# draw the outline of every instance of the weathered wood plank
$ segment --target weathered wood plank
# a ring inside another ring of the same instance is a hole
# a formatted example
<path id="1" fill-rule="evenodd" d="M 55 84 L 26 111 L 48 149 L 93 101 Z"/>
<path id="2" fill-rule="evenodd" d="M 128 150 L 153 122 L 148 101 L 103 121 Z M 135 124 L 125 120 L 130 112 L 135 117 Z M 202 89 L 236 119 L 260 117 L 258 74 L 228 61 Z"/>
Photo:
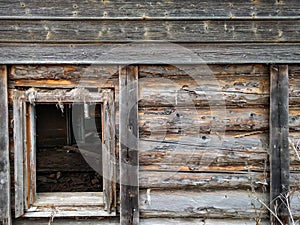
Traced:
<path id="1" fill-rule="evenodd" d="M 109 213 L 103 209 L 105 208 L 103 207 L 95 206 L 89 207 L 85 206 L 81 207 L 81 206 L 76 207 L 62 206 L 56 206 L 55 208 L 56 212 L 55 210 L 53 213 L 53 206 L 49 206 L 45 207 L 46 206 L 38 207 L 31 207 L 24 215 L 24 217 L 34 218 L 34 217 L 38 218 L 45 217 L 51 218 L 54 212 L 55 212 L 55 217 L 99 217 L 110 216 L 114 216 L 117 214 L 114 212 Z"/>
<path id="2" fill-rule="evenodd" d="M 252 171 L 259 171 L 257 172 L 269 171 L 267 166 L 263 166 L 265 165 L 261 163 L 259 164 L 241 165 L 237 165 L 229 166 L 231 165 L 223 166 L 217 166 L 211 165 L 205 166 L 197 165 L 191 164 L 193 165 L 185 164 L 166 164 L 162 165 L 158 164 L 146 165 L 140 165 L 140 170 L 145 171 L 167 171 L 174 172 L 178 171 L 185 172 L 203 172 L 207 171 L 212 172 L 219 172 L 234 173 L 238 173 Z M 292 166 L 296 169 L 294 170 L 299 170 L 300 166 Z"/>
<path id="3" fill-rule="evenodd" d="M 258 18 L 262 19 L 279 18 L 299 18 L 299 5 L 297 0 L 287 1 L 255 1 L 249 0 L 241 2 L 239 1 L 214 1 L 194 0 L 187 2 L 183 2 L 179 0 L 171 1 L 154 1 L 142 2 L 138 0 L 128 1 L 121 0 L 117 1 L 108 1 L 74 2 L 70 0 L 54 2 L 50 0 L 40 1 L 37 0 L 20 2 L 16 0 L 11 1 L 1 0 L 0 18 L 20 18 L 24 19 L 29 18 L 49 18 L 69 19 L 84 18 L 91 19 L 95 18 L 106 19 L 150 19 L 154 18 L 159 19 L 206 19 L 210 18 L 217 19 L 253 19 Z"/>
<path id="4" fill-rule="evenodd" d="M 8 107 L 8 85 L 7 66 L 0 66 L 0 108 L 1 112 L 0 117 L 0 164 L 0 205 L 0 225 L 11 225 L 11 216 L 10 207 L 11 203 L 10 198 L 10 172 L 9 149 L 9 131 L 8 124 L 9 126 Z"/>
<path id="5" fill-rule="evenodd" d="M 76 79 L 84 80 L 85 78 L 98 80 L 101 79 L 107 80 L 111 78 L 118 78 L 118 66 L 114 65 L 14 65 L 10 67 L 9 76 L 10 80 L 57 80 L 55 81 L 64 80 L 78 80 Z M 259 67 L 254 67 L 253 70 L 259 70 Z"/>
<path id="6" fill-rule="evenodd" d="M 221 130 L 228 131 L 245 131 L 249 132 L 269 129 L 268 128 L 269 119 L 268 116 L 269 110 L 265 108 L 226 108 L 225 111 L 203 108 L 193 107 L 158 107 L 155 109 L 154 107 L 148 108 L 144 107 L 139 109 L 139 116 L 140 134 L 144 137 L 157 133 L 177 133 L 181 132 L 188 133 L 209 132 L 213 127 L 213 131 L 217 131 Z M 300 113 L 300 108 L 291 108 L 289 111 L 289 116 L 288 123 L 291 131 L 299 131 L 300 119 L 299 115 Z"/>
<path id="7" fill-rule="evenodd" d="M 24 214 L 24 158 L 24 146 L 26 145 L 24 132 L 25 128 L 24 126 L 25 120 L 25 107 L 23 103 L 19 98 L 19 96 L 15 92 L 14 99 L 13 111 L 14 131 L 14 170 L 15 192 L 15 218 L 19 217 Z"/>
<path id="8" fill-rule="evenodd" d="M 119 42 L 142 41 L 159 41 L 163 40 L 167 42 L 242 42 L 299 42 L 300 38 L 298 34 L 300 30 L 299 20 L 279 21 L 269 21 L 263 20 L 255 21 L 251 20 L 239 21 L 198 21 L 194 20 L 190 21 L 152 21 L 148 20 L 138 21 L 117 21 L 113 20 L 108 21 L 78 20 L 69 20 L 65 21 L 59 20 L 55 21 L 43 20 L 2 20 L 0 24 L 0 41 L 9 43 L 32 42 L 44 42 L 57 43 L 62 42 L 66 43 L 91 42 Z"/>
<path id="9" fill-rule="evenodd" d="M 214 219 L 192 218 L 145 218 L 140 220 L 140 225 L 172 225 L 176 224 L 185 225 L 196 225 L 194 224 L 201 225 L 257 225 L 256 219 Z M 57 225 L 119 225 L 119 221 L 115 219 L 104 219 L 106 220 L 92 219 L 87 220 L 85 219 L 65 219 L 55 218 L 54 223 Z M 23 219 L 15 220 L 13 224 L 16 225 L 28 225 L 29 223 L 33 225 L 48 225 L 50 219 L 37 218 L 33 219 Z M 260 221 L 260 225 L 268 225 L 269 221 L 264 220 Z"/>
<path id="10" fill-rule="evenodd" d="M 289 224 L 289 212 L 288 214 L 289 201 L 281 200 L 280 195 L 287 196 L 290 190 L 289 179 L 290 167 L 289 146 L 289 126 L 288 119 L 289 115 L 288 104 L 289 100 L 288 95 L 288 67 L 284 64 L 279 66 L 271 66 L 270 85 L 271 85 L 270 92 L 270 152 L 271 150 L 270 159 L 270 201 L 271 199 L 270 205 L 271 209 L 279 218 L 283 224 Z M 281 224 L 271 213 L 271 224 Z"/>
<path id="11" fill-rule="evenodd" d="M 53 224 L 58 225 L 119 225 L 119 221 L 118 223 L 117 219 L 105 219 L 101 220 L 93 218 L 88 219 L 88 220 L 85 218 L 81 219 L 77 218 L 78 219 L 62 218 L 55 218 Z M 13 221 L 13 225 L 26 225 L 30 224 L 35 225 L 48 225 L 49 223 L 49 218 L 22 218 Z"/>
<path id="12" fill-rule="evenodd" d="M 30 88 L 25 91 L 14 91 L 13 96 L 17 98 L 21 98 L 19 99 L 24 102 L 37 103 L 54 103 L 58 102 L 67 103 L 77 103 L 75 102 L 81 103 L 87 100 L 91 103 L 94 102 L 103 102 L 105 97 L 106 91 L 102 91 L 98 93 L 96 92 L 90 91 L 87 89 L 83 87 L 77 87 L 79 88 L 69 89 L 60 89 L 50 90 Z"/>
<path id="13" fill-rule="evenodd" d="M 120 127 L 119 131 L 120 161 L 120 225 L 135 225 L 139 224 L 139 205 L 138 201 L 139 197 L 138 171 L 139 165 L 138 153 L 139 145 L 138 109 L 138 67 L 136 66 L 120 67 L 119 83 L 120 85 L 120 104 L 119 108 L 120 112 Z"/>
<path id="14" fill-rule="evenodd" d="M 146 136 L 155 133 L 192 133 L 196 134 L 200 132 L 211 132 L 232 131 L 247 131 L 251 132 L 253 131 L 264 130 L 268 128 L 268 116 L 269 110 L 262 108 L 231 108 L 227 109 L 223 107 L 220 109 L 216 109 L 212 107 L 207 109 L 206 108 L 186 107 L 175 107 L 152 108 L 139 108 L 139 123 L 141 135 Z"/>
<path id="15" fill-rule="evenodd" d="M 3 44 L 0 44 L 0 51 L 6 54 L 0 54 L 0 60 L 1 64 L 116 64 L 168 64 L 194 64 L 205 63 L 216 64 L 239 63 L 300 63 L 300 48 L 299 44 L 268 44 L 266 43 L 252 44 L 182 44 L 178 45 L 166 43 L 136 43 L 127 45 L 117 44 L 47 44 L 40 45 L 38 44 Z"/>
<path id="16" fill-rule="evenodd" d="M 105 97 L 102 107 L 102 154 L 103 176 L 103 189 L 105 205 L 105 209 L 110 213 L 116 208 L 116 159 L 115 151 L 116 153 L 115 146 L 115 113 L 114 96 L 114 92 L 108 92 Z"/>
<path id="17" fill-rule="evenodd" d="M 94 64 L 96 65 L 11 65 L 9 71 L 9 76 L 10 80 L 74 80 L 78 79 L 83 80 L 84 78 L 91 79 L 103 79 L 107 80 L 111 78 L 118 78 L 118 66 L 114 65 L 100 65 Z M 231 80 L 250 76 L 256 79 L 260 77 L 269 77 L 269 66 L 262 64 L 220 64 L 216 65 L 207 65 L 203 66 L 191 65 L 139 65 L 139 78 L 166 77 L 172 79 L 176 79 L 176 77 L 189 76 L 189 72 L 194 68 L 197 69 L 197 73 L 205 75 L 210 71 L 209 75 L 213 75 L 218 79 L 224 80 L 228 79 Z M 290 66 L 290 70 L 295 67 Z M 267 84 L 265 88 L 269 89 Z"/>
<path id="18" fill-rule="evenodd" d="M 176 171 L 172 172 L 144 171 L 140 171 L 140 175 L 139 184 L 141 188 L 149 188 L 180 189 L 194 188 L 198 190 L 208 191 L 211 190 L 229 190 L 233 189 L 244 190 L 256 190 L 258 191 L 265 190 L 268 185 L 268 180 L 264 173 L 253 172 L 243 173 L 236 173 L 232 174 L 228 173 L 189 173 Z"/>
<path id="19" fill-rule="evenodd" d="M 260 200 L 266 204 L 267 200 L 267 194 L 259 193 L 253 193 L 246 191 L 222 191 L 204 192 L 193 190 L 188 191 L 180 190 L 152 190 L 149 189 L 140 191 L 140 199 L 141 217 L 184 217 L 219 218 L 235 218 L 239 219 L 254 218 L 260 218 L 262 219 L 267 217 L 267 209 L 258 201 Z"/>
<path id="20" fill-rule="evenodd" d="M 71 206 L 77 205 L 84 206 L 104 206 L 103 197 L 103 193 L 101 192 L 49 192 L 47 193 L 38 193 L 36 201 L 33 204 L 33 206 L 45 206 L 45 207 L 50 205 Z"/>

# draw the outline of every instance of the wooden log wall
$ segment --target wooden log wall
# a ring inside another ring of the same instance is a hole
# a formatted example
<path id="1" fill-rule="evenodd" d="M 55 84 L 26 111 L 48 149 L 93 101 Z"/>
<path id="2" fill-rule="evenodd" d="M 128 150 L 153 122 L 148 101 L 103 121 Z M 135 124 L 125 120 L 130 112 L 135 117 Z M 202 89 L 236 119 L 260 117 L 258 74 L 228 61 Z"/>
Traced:
<path id="1" fill-rule="evenodd" d="M 194 80 L 184 71 L 174 66 L 139 65 L 139 94 L 140 168 L 139 174 L 141 223 L 147 218 L 161 217 L 166 218 L 183 217 L 200 218 L 205 217 L 215 219 L 228 216 L 238 222 L 242 218 L 252 221 L 267 220 L 268 211 L 260 202 L 268 203 L 269 183 L 269 155 L 268 151 L 269 133 L 269 66 L 260 64 L 240 64 L 236 65 L 207 65 L 218 82 L 219 88 L 213 87 L 211 80 L 201 79 L 198 86 L 204 87 L 211 92 L 202 92 L 198 90 Z M 118 67 L 114 66 L 63 65 L 49 66 L 40 66 L 34 65 L 24 66 L 18 65 L 9 67 L 9 97 L 10 121 L 12 121 L 12 90 L 32 87 L 39 88 L 62 88 L 64 83 L 69 82 L 64 88 L 72 88 L 82 84 L 91 87 L 104 86 L 115 89 L 116 101 L 119 94 Z M 298 202 L 299 158 L 299 110 L 298 81 L 299 65 L 289 66 L 289 92 L 290 104 L 289 121 L 290 133 L 291 175 L 290 182 L 293 195 L 291 202 L 294 218 L 298 218 L 299 206 Z M 212 108 L 217 99 L 208 102 L 207 96 L 223 96 L 226 112 L 220 111 Z M 244 205 L 235 205 L 238 199 L 243 199 Z M 11 159 L 13 159 L 13 145 L 11 141 Z M 226 132 L 221 133 L 222 124 Z M 10 135 L 12 138 L 12 127 L 10 127 Z M 215 129 L 210 131 L 213 123 Z M 222 204 L 229 207 L 221 208 Z M 192 99 L 192 104 L 187 99 Z"/>
<path id="2" fill-rule="evenodd" d="M 140 193 L 140 211 L 141 219 L 146 218 L 161 217 L 166 218 L 183 217 L 200 218 L 205 217 L 213 219 L 228 217 L 238 221 L 242 218 L 251 221 L 266 219 L 266 210 L 259 201 L 268 202 L 268 190 L 269 174 L 268 157 L 269 69 L 267 65 L 258 64 L 244 65 L 211 65 L 207 66 L 219 87 L 208 79 L 200 79 L 200 83 L 196 83 L 194 79 L 182 69 L 173 66 L 139 65 L 139 121 L 140 145 L 139 150 L 140 166 L 139 177 Z M 106 86 L 115 89 L 116 100 L 119 94 L 118 67 L 114 66 L 79 66 L 71 65 L 39 66 L 35 65 L 23 66 L 19 65 L 10 67 L 9 72 L 9 98 L 12 105 L 12 90 L 16 88 L 21 89 L 32 87 L 39 88 L 71 88 L 80 85 L 86 85 L 90 87 Z M 223 96 L 226 112 L 220 111 L 215 106 L 218 96 Z M 116 129 L 119 123 L 118 119 L 119 111 L 116 111 L 117 124 Z M 208 96 L 212 96 L 212 100 L 208 102 Z M 199 76 L 204 71 L 199 71 Z M 62 86 L 67 82 L 68 86 Z M 238 200 L 243 199 L 241 204 Z"/>
<path id="3" fill-rule="evenodd" d="M 117 101 L 119 96 L 119 65 L 139 63 L 139 102 L 138 106 L 140 153 L 139 151 L 140 168 L 139 175 L 141 224 L 268 224 L 268 211 L 262 202 L 269 203 L 269 111 L 270 75 L 269 64 L 280 63 L 289 64 L 289 103 L 290 185 L 295 197 L 290 200 L 295 219 L 300 218 L 298 201 L 300 158 L 298 153 L 299 145 L 299 68 L 300 58 L 299 31 L 300 9 L 298 0 L 284 0 L 208 1 L 204 0 L 144 1 L 137 0 L 127 1 L 78 1 L 0 0 L 0 64 L 8 65 L 10 159 L 14 160 L 12 136 L 13 124 L 12 89 L 44 88 L 103 87 L 114 89 Z M 120 224 L 116 219 L 77 221 L 59 219 L 56 224 L 102 224 Z M 13 224 L 49 224 L 44 220 L 21 220 L 16 220 Z M 207 74 L 207 69 L 193 66 L 200 62 L 207 65 L 218 85 Z M 191 78 L 190 69 L 194 70 L 198 76 L 197 82 Z M 3 212 L 7 215 L 8 204 Z M 5 219 L 3 225 L 11 223 Z M 119 109 L 115 118 L 119 119 Z M 171 66 L 179 64 L 188 66 Z"/>

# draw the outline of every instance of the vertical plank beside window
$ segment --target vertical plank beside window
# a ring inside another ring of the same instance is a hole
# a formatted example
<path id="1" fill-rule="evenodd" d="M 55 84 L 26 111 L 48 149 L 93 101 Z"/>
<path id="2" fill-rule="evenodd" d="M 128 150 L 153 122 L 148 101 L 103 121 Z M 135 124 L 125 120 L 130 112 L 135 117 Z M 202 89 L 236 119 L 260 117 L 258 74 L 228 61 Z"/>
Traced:
<path id="1" fill-rule="evenodd" d="M 11 225 L 10 204 L 10 174 L 9 151 L 9 140 L 8 117 L 8 104 L 7 81 L 7 66 L 0 66 L 0 112 L 1 110 L 0 117 L 0 175 L 0 224 L 5 225 Z"/>
<path id="2" fill-rule="evenodd" d="M 290 171 L 289 141 L 288 110 L 289 112 L 288 79 L 288 65 L 272 65 L 270 72 L 271 80 L 270 97 L 270 146 L 271 150 L 270 161 L 270 170 L 271 186 L 270 191 L 271 205 L 271 210 L 277 215 L 281 222 L 271 214 L 271 224 L 277 225 L 278 224 L 289 224 L 289 215 L 288 211 L 289 203 L 288 196 L 290 189 L 289 179 Z"/>
<path id="3" fill-rule="evenodd" d="M 36 115 L 35 111 L 35 107 L 33 104 L 29 104 L 29 122 L 30 122 L 29 126 L 30 130 L 29 134 L 30 136 L 26 138 L 29 139 L 30 139 L 30 144 L 29 148 L 30 148 L 29 154 L 30 168 L 30 185 L 29 183 L 30 189 L 30 196 L 31 196 L 29 205 L 30 204 L 31 204 L 35 201 L 36 195 L 36 118 L 35 120 Z"/>
<path id="4" fill-rule="evenodd" d="M 120 99 L 119 103 L 120 119 L 119 137 L 120 145 L 120 219 L 121 225 L 135 225 L 139 224 L 139 208 L 138 204 L 139 196 L 138 173 L 138 168 L 139 164 L 138 159 L 138 87 L 138 66 L 128 66 L 120 68 L 119 77 Z"/>
<path id="5" fill-rule="evenodd" d="M 105 209 L 110 213 L 116 208 L 116 179 L 115 144 L 115 113 L 114 100 L 114 96 L 113 92 L 108 92 L 108 93 L 102 107 L 102 125 L 103 129 L 102 134 L 103 134 L 102 139 L 102 153 L 103 175 L 103 193 L 105 205 Z"/>
<path id="6" fill-rule="evenodd" d="M 24 213 L 24 157 L 24 153 L 23 155 L 24 147 L 24 110 L 24 102 L 20 99 L 21 95 L 20 92 L 14 91 L 13 109 L 14 131 L 14 170 L 15 192 L 15 218 L 22 216 Z"/>

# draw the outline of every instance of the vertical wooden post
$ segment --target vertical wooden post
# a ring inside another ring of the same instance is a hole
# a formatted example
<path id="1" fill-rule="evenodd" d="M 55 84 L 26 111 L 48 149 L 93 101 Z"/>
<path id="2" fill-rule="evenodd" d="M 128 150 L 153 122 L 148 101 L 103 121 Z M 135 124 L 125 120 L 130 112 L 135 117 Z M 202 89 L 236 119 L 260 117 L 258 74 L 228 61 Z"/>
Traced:
<path id="1" fill-rule="evenodd" d="M 9 152 L 9 132 L 8 123 L 9 125 L 8 118 L 8 103 L 7 80 L 7 70 L 6 66 L 0 66 L 0 125 L 0 225 L 7 225 L 11 224 L 10 203 L 10 173 Z"/>
<path id="2" fill-rule="evenodd" d="M 288 203 L 288 195 L 290 190 L 289 179 L 290 172 L 289 168 L 290 164 L 289 149 L 289 134 L 288 117 L 289 113 L 288 78 L 288 65 L 275 65 L 271 67 L 270 74 L 271 78 L 270 99 L 270 147 L 271 151 L 270 160 L 271 175 L 270 173 L 271 182 L 270 193 L 271 209 L 279 218 L 283 224 L 289 224 Z M 271 224 L 280 224 L 278 220 L 271 213 Z"/>
<path id="3" fill-rule="evenodd" d="M 139 197 L 138 174 L 138 164 L 139 166 L 138 157 L 138 66 L 128 66 L 126 67 L 120 68 L 119 76 L 120 96 L 119 106 L 120 116 L 119 126 L 120 156 L 120 225 L 135 225 L 139 224 L 139 208 L 138 203 Z"/>

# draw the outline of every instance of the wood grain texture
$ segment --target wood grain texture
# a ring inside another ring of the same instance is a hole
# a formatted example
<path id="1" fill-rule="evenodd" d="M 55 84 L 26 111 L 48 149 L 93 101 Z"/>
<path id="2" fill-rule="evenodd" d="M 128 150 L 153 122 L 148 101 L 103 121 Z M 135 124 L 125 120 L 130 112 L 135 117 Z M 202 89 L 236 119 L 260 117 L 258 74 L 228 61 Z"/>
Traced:
<path id="1" fill-rule="evenodd" d="M 120 117 L 119 134 L 120 158 L 120 225 L 139 225 L 139 183 L 138 179 L 139 161 L 138 153 L 139 149 L 139 138 L 138 115 L 138 66 L 128 66 L 126 67 L 120 67 L 119 82 L 120 88 L 119 103 Z"/>
<path id="2" fill-rule="evenodd" d="M 201 225 L 257 225 L 255 219 L 228 219 L 224 220 L 220 219 L 215 219 L 193 218 L 143 218 L 139 221 L 141 225 L 172 225 L 176 224 L 187 225 L 196 225 L 194 224 Z M 103 220 L 99 219 L 88 219 L 90 220 L 82 219 L 67 219 L 55 218 L 55 225 L 119 225 L 119 221 L 115 219 L 107 219 Z M 20 219 L 14 221 L 14 225 L 26 225 L 29 223 L 33 225 L 48 225 L 48 219 L 38 218 L 33 219 Z M 268 225 L 269 222 L 265 220 L 260 221 L 260 225 Z"/>
<path id="3" fill-rule="evenodd" d="M 214 64 L 251 63 L 299 63 L 300 55 L 299 44 L 270 44 L 264 43 L 250 44 L 181 44 L 176 45 L 168 43 L 134 43 L 126 45 L 118 44 L 21 44 L 7 44 L 0 44 L 0 51 L 6 53 L 0 55 L 0 60 L 1 64 L 116 64 L 114 65 L 123 64 L 172 64 L 197 64 L 201 63 Z"/>
<path id="4" fill-rule="evenodd" d="M 24 214 L 24 188 L 24 165 L 25 161 L 24 156 L 25 140 L 26 140 L 24 132 L 26 130 L 24 125 L 25 121 L 25 107 L 23 103 L 20 99 L 16 92 L 14 96 L 13 114 L 14 130 L 14 170 L 15 192 L 15 218 L 19 217 Z"/>
<path id="5" fill-rule="evenodd" d="M 40 42 L 61 43 L 76 43 L 85 42 L 89 43 L 94 42 L 100 43 L 107 42 L 116 42 L 151 41 L 182 42 L 194 42 L 198 43 L 213 42 L 232 42 L 236 43 L 241 42 L 299 42 L 300 38 L 298 34 L 300 30 L 299 20 L 279 21 L 254 20 L 238 21 L 225 20 L 223 21 L 209 21 L 211 20 L 199 21 L 195 20 L 189 21 L 185 20 L 175 21 L 152 21 L 148 20 L 142 21 L 123 20 L 119 21 L 111 20 L 98 21 L 90 20 L 69 20 L 65 21 L 59 20 L 54 21 L 44 20 L 2 20 L 0 24 L 0 42 L 13 43 L 28 42 L 35 43 Z"/>
<path id="6" fill-rule="evenodd" d="M 186 191 L 182 190 L 140 190 L 141 217 L 177 217 L 222 218 L 244 218 L 242 219 L 251 218 L 267 218 L 267 209 L 263 207 L 259 200 L 266 203 L 268 199 L 266 194 L 260 193 L 250 193 L 246 191 L 221 191 L 203 192 L 195 190 Z"/>
<path id="7" fill-rule="evenodd" d="M 217 190 L 255 190 L 259 192 L 263 190 L 267 187 L 269 181 L 265 174 L 257 172 L 252 172 L 238 173 L 238 172 L 230 174 L 229 172 L 225 173 L 215 173 L 207 171 L 196 173 L 198 172 L 191 172 L 191 173 L 176 171 L 172 172 L 152 171 L 140 171 L 140 177 L 139 182 L 141 188 L 148 188 L 152 189 L 159 188 L 168 190 L 189 189 L 194 189 L 206 191 Z"/>
<path id="8" fill-rule="evenodd" d="M 211 107 L 212 108 L 180 107 L 159 107 L 139 108 L 139 119 L 140 133 L 146 136 L 150 134 L 161 133 L 170 133 L 187 134 L 191 133 L 196 134 L 200 132 L 214 132 L 237 131 L 247 131 L 249 132 L 268 129 L 268 124 L 269 120 L 268 116 L 269 110 L 262 108 L 229 108 L 221 107 L 220 109 Z"/>
<path id="9" fill-rule="evenodd" d="M 106 19 L 186 19 L 246 19 L 252 19 L 261 18 L 265 19 L 274 18 L 299 18 L 299 5 L 297 0 L 287 1 L 255 1 L 249 0 L 241 2 L 239 1 L 202 1 L 193 0 L 188 2 L 183 2 L 179 0 L 173 1 L 154 1 L 142 2 L 137 0 L 129 1 L 120 0 L 116 1 L 106 1 L 74 2 L 70 0 L 54 2 L 50 0 L 40 1 L 36 0 L 32 1 L 24 1 L 20 2 L 16 0 L 11 1 L 1 0 L 0 18 L 36 18 L 49 19 L 53 18 L 68 19 L 84 18 L 91 19 L 95 18 Z"/>
<path id="10" fill-rule="evenodd" d="M 102 135 L 103 133 L 102 140 L 102 154 L 103 176 L 103 190 L 105 203 L 105 207 L 108 213 L 110 213 L 115 210 L 116 206 L 116 156 L 115 151 L 116 153 L 115 146 L 115 110 L 114 97 L 114 93 L 110 91 L 107 91 L 105 97 L 102 107 L 102 116 L 103 120 L 102 121 L 103 126 Z"/>
<path id="11" fill-rule="evenodd" d="M 11 217 L 10 208 L 11 204 L 10 195 L 10 172 L 9 149 L 9 130 L 8 125 L 9 127 L 8 104 L 8 85 L 7 66 L 0 66 L 0 108 L 1 112 L 0 117 L 0 164 L 0 218 L 0 224 L 5 225 L 11 225 Z"/>
<path id="12" fill-rule="evenodd" d="M 282 200 L 278 197 L 282 195 L 286 197 L 290 190 L 289 177 L 290 172 L 289 141 L 289 125 L 288 120 L 289 114 L 288 82 L 288 69 L 287 65 L 283 65 L 277 66 L 275 65 L 270 68 L 271 72 L 270 77 L 271 82 L 270 95 L 270 148 L 271 152 L 270 157 L 270 195 L 271 203 L 270 201 L 271 210 L 276 213 L 282 222 L 285 224 L 289 224 L 289 215 L 288 213 L 289 201 Z M 271 213 L 271 223 L 274 224 L 281 224 L 280 223 Z"/>

